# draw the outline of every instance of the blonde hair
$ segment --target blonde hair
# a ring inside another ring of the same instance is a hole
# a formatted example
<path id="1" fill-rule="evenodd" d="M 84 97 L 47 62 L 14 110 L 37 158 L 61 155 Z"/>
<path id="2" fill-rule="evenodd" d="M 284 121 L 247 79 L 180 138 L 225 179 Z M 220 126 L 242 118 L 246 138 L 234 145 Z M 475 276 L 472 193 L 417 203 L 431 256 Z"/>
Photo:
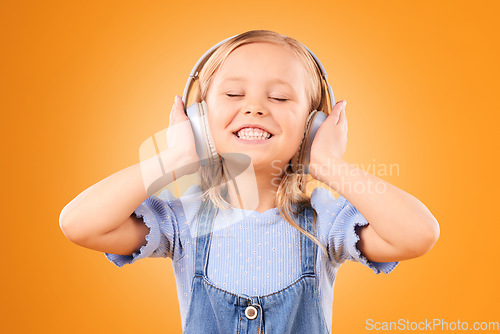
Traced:
<path id="1" fill-rule="evenodd" d="M 322 80 L 321 73 L 312 55 L 301 43 L 294 39 L 269 30 L 252 30 L 240 34 L 220 45 L 208 59 L 199 74 L 198 85 L 194 92 L 194 101 L 200 102 L 206 99 L 208 90 L 215 76 L 230 53 L 240 46 L 251 43 L 264 42 L 272 43 L 288 48 L 304 66 L 308 75 L 307 91 L 310 103 L 310 111 L 319 110 L 329 115 L 327 84 Z M 311 206 L 310 198 L 306 193 L 307 181 L 307 174 L 294 174 L 288 164 L 277 190 L 276 198 L 277 206 L 282 217 L 292 226 L 296 228 L 312 240 L 327 254 L 327 250 L 314 235 L 304 230 L 292 219 L 292 215 L 298 215 L 307 207 Z M 200 166 L 201 190 L 203 191 L 202 198 L 207 198 L 219 208 L 229 208 L 228 197 L 228 188 L 224 169 L 221 164 L 212 164 L 205 166 Z M 313 209 L 313 226 L 316 231 L 317 214 Z"/>

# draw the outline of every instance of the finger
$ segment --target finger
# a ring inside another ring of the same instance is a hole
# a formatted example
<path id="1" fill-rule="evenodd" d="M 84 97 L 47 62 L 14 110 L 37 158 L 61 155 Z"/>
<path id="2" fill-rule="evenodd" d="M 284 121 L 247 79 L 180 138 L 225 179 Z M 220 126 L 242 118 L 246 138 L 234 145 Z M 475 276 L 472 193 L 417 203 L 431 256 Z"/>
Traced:
<path id="1" fill-rule="evenodd" d="M 185 115 L 184 110 L 182 99 L 179 95 L 175 95 L 174 100 L 174 105 L 173 105 L 170 117 L 170 121 L 172 125 L 183 121 L 187 120 L 187 116 Z"/>
<path id="2" fill-rule="evenodd" d="M 175 95 L 174 97 L 174 104 L 172 106 L 171 113 L 170 111 L 169 118 L 169 123 L 170 125 L 173 124 L 174 120 L 174 118 L 176 102 L 177 97 Z"/>
<path id="3" fill-rule="evenodd" d="M 339 115 L 341 103 L 341 101 L 338 101 L 333 107 L 330 113 L 329 114 L 330 118 L 335 120 L 335 124 L 337 123 Z"/>
<path id="4" fill-rule="evenodd" d="M 344 100 L 344 103 L 340 111 L 338 123 L 338 125 L 345 125 L 346 123 L 346 118 L 345 109 L 346 103 Z"/>
<path id="5" fill-rule="evenodd" d="M 175 122 L 181 122 L 187 120 L 188 120 L 188 118 L 185 113 L 184 106 L 184 104 L 182 100 L 182 97 L 178 95 L 176 95 L 175 99 L 176 103 L 174 105 L 174 114 Z"/>
<path id="6" fill-rule="evenodd" d="M 345 108 L 346 102 L 345 100 L 340 100 L 342 101 L 337 102 L 335 106 L 334 107 L 334 112 L 337 118 L 336 125 L 337 125 L 341 122 L 342 118 L 342 115 Z"/>

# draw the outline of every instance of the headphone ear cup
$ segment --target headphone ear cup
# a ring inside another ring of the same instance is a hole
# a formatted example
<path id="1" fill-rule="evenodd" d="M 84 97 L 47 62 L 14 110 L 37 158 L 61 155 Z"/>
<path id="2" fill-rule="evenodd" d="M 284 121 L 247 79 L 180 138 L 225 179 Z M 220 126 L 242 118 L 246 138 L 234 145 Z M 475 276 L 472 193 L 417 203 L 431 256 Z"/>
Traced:
<path id="1" fill-rule="evenodd" d="M 322 123 L 327 119 L 327 115 L 321 111 L 313 110 L 308 116 L 306 121 L 306 125 L 304 135 L 300 146 L 298 151 L 292 158 L 291 162 L 292 162 L 291 166 L 294 173 L 301 171 L 305 174 L 309 174 L 310 153 L 313 141 L 317 131 Z"/>
<path id="2" fill-rule="evenodd" d="M 208 110 L 205 100 L 200 103 L 194 103 L 187 108 L 186 113 L 189 119 L 194 137 L 197 153 L 200 159 L 200 165 L 204 166 L 219 162 L 218 156 L 208 122 L 208 116 L 207 112 Z"/>

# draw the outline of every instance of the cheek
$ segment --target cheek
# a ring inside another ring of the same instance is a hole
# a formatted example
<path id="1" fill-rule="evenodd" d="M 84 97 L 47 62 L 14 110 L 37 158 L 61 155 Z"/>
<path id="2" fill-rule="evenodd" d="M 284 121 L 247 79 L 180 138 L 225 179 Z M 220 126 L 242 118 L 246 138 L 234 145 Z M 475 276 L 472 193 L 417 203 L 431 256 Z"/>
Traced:
<path id="1" fill-rule="evenodd" d="M 304 128 L 302 127 L 298 127 L 296 131 L 296 135 L 294 138 L 294 145 L 293 145 L 295 153 L 299 148 L 302 142 L 304 134 Z"/>
<path id="2" fill-rule="evenodd" d="M 229 120 L 228 113 L 223 111 L 225 110 L 220 105 L 215 108 L 207 105 L 208 109 L 207 116 L 209 125 L 211 129 L 214 129 L 212 131 L 218 132 L 220 134 L 221 131 L 225 131 L 225 130 L 229 123 Z"/>
<path id="3" fill-rule="evenodd" d="M 210 129 L 211 134 L 217 151 L 221 152 L 225 152 L 224 144 L 228 142 L 228 138 L 231 134 L 228 127 L 229 123 L 228 113 L 225 113 L 223 108 L 219 105 L 215 108 L 207 103 L 208 112 L 207 113 L 208 122 Z"/>
<path id="4" fill-rule="evenodd" d="M 295 133 L 296 134 L 294 138 L 296 140 L 295 142 L 297 150 L 302 142 L 306 127 L 305 122 L 306 124 L 307 115 L 306 115 L 302 117 L 293 125 Z"/>
<path id="5" fill-rule="evenodd" d="M 287 144 L 285 149 L 288 155 L 293 156 L 297 152 L 302 141 L 303 135 L 305 128 L 305 126 L 295 119 L 286 119 L 288 120 L 283 120 L 281 124 L 282 124 L 284 132 L 283 133 L 285 136 Z"/>
<path id="6" fill-rule="evenodd" d="M 288 117 L 280 120 L 280 124 L 282 124 L 282 127 L 284 131 L 290 139 L 298 137 L 302 138 L 301 137 L 305 130 L 305 120 L 300 117 Z"/>

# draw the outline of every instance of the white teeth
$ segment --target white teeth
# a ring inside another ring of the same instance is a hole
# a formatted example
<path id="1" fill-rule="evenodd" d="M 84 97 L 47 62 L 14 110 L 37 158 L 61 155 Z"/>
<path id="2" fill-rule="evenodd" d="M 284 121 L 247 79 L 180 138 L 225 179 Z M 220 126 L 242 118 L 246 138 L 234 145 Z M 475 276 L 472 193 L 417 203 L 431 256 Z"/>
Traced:
<path id="1" fill-rule="evenodd" d="M 260 129 L 244 128 L 237 132 L 237 136 L 242 139 L 249 140 L 265 140 L 270 138 L 271 134 L 265 131 Z"/>

